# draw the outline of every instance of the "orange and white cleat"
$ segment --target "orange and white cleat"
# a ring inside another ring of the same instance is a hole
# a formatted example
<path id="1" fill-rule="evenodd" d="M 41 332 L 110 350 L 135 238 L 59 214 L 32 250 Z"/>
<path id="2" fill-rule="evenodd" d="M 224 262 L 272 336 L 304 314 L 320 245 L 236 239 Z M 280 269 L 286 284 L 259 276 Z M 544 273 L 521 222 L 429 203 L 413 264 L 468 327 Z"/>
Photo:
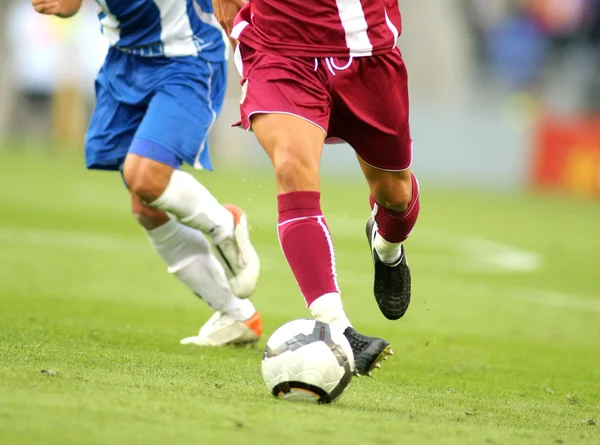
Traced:
<path id="1" fill-rule="evenodd" d="M 233 214 L 235 226 L 233 236 L 226 238 L 219 243 L 214 245 L 215 256 L 223 266 L 228 280 L 234 294 L 240 298 L 248 298 L 254 291 L 258 281 L 260 270 L 260 261 L 257 253 L 251 242 L 250 237 L 249 228 L 246 216 L 242 209 L 233 205 L 224 205 L 225 208 Z"/>
<path id="2" fill-rule="evenodd" d="M 186 345 L 190 344 L 200 346 L 221 346 L 234 345 L 239 346 L 248 345 L 252 345 L 258 342 L 261 337 L 263 328 L 262 320 L 260 315 L 257 311 L 252 317 L 245 321 L 237 320 L 226 314 L 217 311 L 202 327 L 197 336 L 189 337 L 182 339 L 180 343 Z"/>

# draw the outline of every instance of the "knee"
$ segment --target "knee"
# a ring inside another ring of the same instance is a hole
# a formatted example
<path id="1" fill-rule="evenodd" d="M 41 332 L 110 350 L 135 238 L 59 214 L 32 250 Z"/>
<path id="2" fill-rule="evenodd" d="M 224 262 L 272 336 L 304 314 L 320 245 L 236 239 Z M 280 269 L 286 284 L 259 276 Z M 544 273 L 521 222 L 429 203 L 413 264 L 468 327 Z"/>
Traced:
<path id="1" fill-rule="evenodd" d="M 154 223 L 151 216 L 149 212 L 141 211 L 132 211 L 133 215 L 135 219 L 143 228 L 147 230 L 151 230 L 157 227 Z"/>
<path id="2" fill-rule="evenodd" d="M 390 182 L 383 182 L 375 184 L 372 188 L 371 192 L 377 203 L 382 206 L 394 211 L 401 212 L 405 211 L 408 207 L 412 199 L 413 193 L 413 185 L 410 176 L 407 178 L 398 178 Z"/>
<path id="3" fill-rule="evenodd" d="M 273 165 L 279 193 L 284 193 L 296 191 L 315 191 L 319 189 L 319 164 L 323 148 L 324 134 L 320 128 L 309 122 L 296 116 L 281 114 L 258 114 L 252 118 L 252 126 L 257 138 L 267 153 Z"/>
<path id="4" fill-rule="evenodd" d="M 123 176 L 131 193 L 136 195 L 146 202 L 151 202 L 159 198 L 167 187 L 172 172 L 172 168 L 147 158 L 129 155 L 126 159 L 123 168 Z"/>
<path id="5" fill-rule="evenodd" d="M 277 183 L 281 192 L 289 192 L 301 190 L 319 190 L 319 177 L 318 164 L 313 164 L 304 159 L 300 156 L 295 156 L 293 150 L 285 149 L 278 151 L 276 156 L 272 159 Z"/>
<path id="6" fill-rule="evenodd" d="M 137 222 L 146 230 L 152 230 L 160 226 L 169 221 L 169 217 L 165 212 L 146 206 L 136 195 L 132 195 L 132 213 Z"/>

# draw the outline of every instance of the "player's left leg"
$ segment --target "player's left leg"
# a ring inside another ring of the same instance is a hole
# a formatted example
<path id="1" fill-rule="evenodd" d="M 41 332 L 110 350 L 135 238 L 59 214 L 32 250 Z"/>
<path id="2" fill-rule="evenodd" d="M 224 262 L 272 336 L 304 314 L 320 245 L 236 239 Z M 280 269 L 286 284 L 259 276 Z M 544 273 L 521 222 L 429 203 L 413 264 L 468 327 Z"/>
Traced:
<path id="1" fill-rule="evenodd" d="M 195 294 L 217 312 L 203 327 L 198 335 L 182 339 L 182 344 L 191 344 L 213 346 L 254 343 L 260 338 L 262 331 L 262 321 L 253 304 L 247 299 L 241 299 L 235 296 L 228 282 L 222 266 L 211 252 L 211 246 L 201 232 L 180 223 L 161 210 L 147 206 L 137 195 L 132 193 L 132 208 L 134 215 L 145 231 L 151 245 L 167 265 L 169 273 L 173 274 Z"/>
<path id="2" fill-rule="evenodd" d="M 250 241 L 249 229 L 245 213 L 239 207 L 222 205 L 211 193 L 190 174 L 153 159 L 153 154 L 149 153 L 145 156 L 129 153 L 125 161 L 124 168 L 124 176 L 133 194 L 149 206 L 174 215 L 179 222 L 200 231 L 209 237 L 224 268 L 234 292 L 240 297 L 245 298 L 249 297 L 256 287 L 259 273 L 259 261 L 258 256 Z M 155 146 L 151 151 L 157 151 Z"/>
<path id="3" fill-rule="evenodd" d="M 370 202 L 372 214 L 366 225 L 366 232 L 374 263 L 374 295 L 381 311 L 388 319 L 394 320 L 402 317 L 408 308 L 411 296 L 411 274 L 403 244 L 415 226 L 420 208 L 418 182 L 409 169 L 401 171 L 387 171 L 376 168 L 366 163 L 359 157 L 359 162 L 371 190 Z"/>
<path id="4" fill-rule="evenodd" d="M 406 69 L 398 50 L 382 55 L 355 59 L 349 63 L 340 64 L 332 62 L 330 66 L 342 66 L 332 78 L 334 93 L 334 111 L 332 115 L 332 134 L 345 140 L 356 149 L 360 165 L 371 190 L 370 201 L 372 214 L 367 223 L 366 229 L 374 264 L 374 294 L 379 307 L 386 318 L 394 320 L 403 316 L 407 309 L 411 298 L 411 276 L 403 244 L 415 225 L 420 208 L 417 180 L 409 170 L 412 160 L 412 144 L 409 125 L 408 86 Z M 368 83 L 363 82 L 365 78 L 371 79 Z"/>
<path id="5" fill-rule="evenodd" d="M 190 71 L 190 67 L 178 67 L 173 83 L 167 79 L 165 85 L 153 97 L 124 163 L 123 173 L 130 190 L 148 206 L 172 214 L 179 222 L 202 232 L 212 241 L 217 257 L 223 266 L 235 294 L 240 297 L 249 297 L 256 287 L 260 266 L 258 256 L 250 241 L 248 225 L 244 211 L 234 206 L 224 206 L 201 184 L 190 174 L 179 169 L 182 161 L 200 168 L 211 168 L 207 143 L 208 133 L 223 102 L 226 65 L 189 61 L 194 71 L 181 81 L 181 68 Z M 211 85 L 206 85 L 206 79 L 210 79 Z M 180 60 L 171 63 L 185 63 Z"/>

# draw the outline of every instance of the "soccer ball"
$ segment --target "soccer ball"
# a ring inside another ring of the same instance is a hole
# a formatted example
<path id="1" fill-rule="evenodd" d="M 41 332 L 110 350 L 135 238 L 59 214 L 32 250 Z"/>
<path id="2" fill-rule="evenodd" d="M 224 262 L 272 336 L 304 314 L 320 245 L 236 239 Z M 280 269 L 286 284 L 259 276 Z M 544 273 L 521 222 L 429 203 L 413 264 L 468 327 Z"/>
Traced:
<path id="1" fill-rule="evenodd" d="M 274 396 L 281 399 L 293 401 L 307 401 L 321 403 L 330 403 L 336 401 L 348 386 L 352 378 L 354 370 L 354 358 L 350 344 L 341 331 L 325 323 L 307 319 L 299 319 L 284 324 L 273 333 L 267 342 L 262 361 L 262 373 L 266 384 Z"/>

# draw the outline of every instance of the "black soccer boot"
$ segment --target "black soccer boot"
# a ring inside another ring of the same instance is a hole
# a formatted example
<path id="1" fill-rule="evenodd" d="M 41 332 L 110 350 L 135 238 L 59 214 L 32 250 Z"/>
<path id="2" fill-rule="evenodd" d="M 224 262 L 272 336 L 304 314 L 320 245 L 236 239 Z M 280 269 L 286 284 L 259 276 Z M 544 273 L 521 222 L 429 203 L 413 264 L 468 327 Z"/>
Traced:
<path id="1" fill-rule="evenodd" d="M 371 372 L 375 369 L 381 367 L 381 361 L 386 360 L 388 355 L 394 355 L 390 344 L 386 341 L 380 338 L 366 336 L 359 333 L 350 326 L 344 332 L 345 337 L 348 339 L 354 355 L 354 362 L 355 368 L 354 373 L 356 376 L 365 375 L 371 376 Z"/>
<path id="2" fill-rule="evenodd" d="M 407 310 L 410 302 L 411 294 L 411 274 L 407 262 L 404 246 L 401 246 L 401 256 L 397 264 L 389 265 L 381 261 L 374 247 L 373 242 L 377 232 L 374 217 L 370 217 L 366 224 L 366 232 L 374 264 L 374 295 L 380 310 L 385 317 L 391 320 L 396 320 L 402 317 Z"/>

